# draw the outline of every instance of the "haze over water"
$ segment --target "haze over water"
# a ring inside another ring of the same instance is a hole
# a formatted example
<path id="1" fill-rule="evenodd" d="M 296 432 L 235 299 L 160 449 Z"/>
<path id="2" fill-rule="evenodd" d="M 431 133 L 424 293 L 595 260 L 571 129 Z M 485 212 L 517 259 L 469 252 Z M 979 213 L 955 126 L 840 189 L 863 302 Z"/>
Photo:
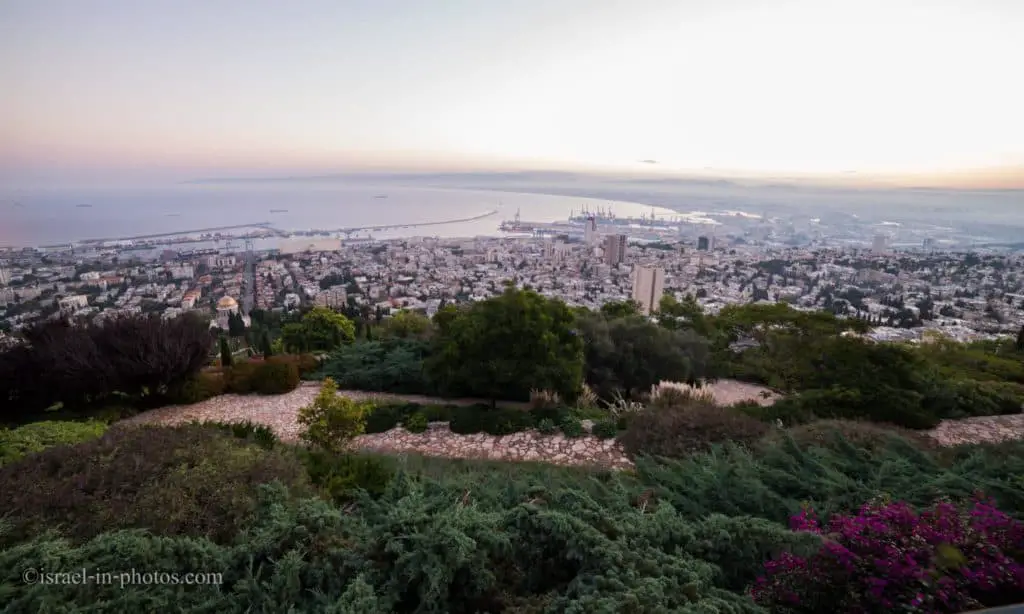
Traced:
<path id="1" fill-rule="evenodd" d="M 197 184 L 142 188 L 97 189 L 57 188 L 2 192 L 0 198 L 0 215 L 5 222 L 0 228 L 0 245 L 25 246 L 61 243 L 93 238 L 111 238 L 264 222 L 283 230 L 327 229 L 428 222 L 468 218 L 501 208 L 498 214 L 477 221 L 370 233 L 376 238 L 399 236 L 465 237 L 497 234 L 499 221 L 512 218 L 518 209 L 524 221 L 556 221 L 566 219 L 572 210 L 587 204 L 590 208 L 611 206 L 620 217 L 650 214 L 652 207 L 640 204 L 555 195 L 413 187 L 296 183 L 260 183 L 252 184 Z M 658 207 L 658 214 L 672 213 Z M 270 209 L 284 209 L 288 211 L 271 213 Z"/>

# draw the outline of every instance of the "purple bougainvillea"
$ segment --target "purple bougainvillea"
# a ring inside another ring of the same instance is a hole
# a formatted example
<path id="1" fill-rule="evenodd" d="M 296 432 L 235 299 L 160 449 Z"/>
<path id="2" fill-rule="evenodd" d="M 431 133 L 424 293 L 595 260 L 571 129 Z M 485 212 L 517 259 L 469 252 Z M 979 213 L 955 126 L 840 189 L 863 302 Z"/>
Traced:
<path id="1" fill-rule="evenodd" d="M 951 613 L 1024 602 L 1024 524 L 997 510 L 992 503 L 979 495 L 964 509 L 943 501 L 918 514 L 906 503 L 873 502 L 865 505 L 857 516 L 837 516 L 824 528 L 809 507 L 791 519 L 791 529 L 819 533 L 825 540 L 820 550 L 808 559 L 787 553 L 765 564 L 765 572 L 752 587 L 752 596 L 760 604 L 778 612 L 847 612 L 851 613 L 898 612 Z"/>

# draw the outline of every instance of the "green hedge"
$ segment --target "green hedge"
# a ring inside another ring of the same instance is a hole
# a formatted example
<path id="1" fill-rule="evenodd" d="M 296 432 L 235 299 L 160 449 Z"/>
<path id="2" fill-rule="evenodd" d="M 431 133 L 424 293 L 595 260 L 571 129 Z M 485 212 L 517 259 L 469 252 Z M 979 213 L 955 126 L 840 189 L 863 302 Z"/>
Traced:
<path id="1" fill-rule="evenodd" d="M 75 444 L 102 436 L 108 427 L 105 423 L 97 421 L 76 422 L 54 421 L 45 421 L 26 425 L 13 429 L 0 429 L 0 466 L 13 462 L 23 457 L 55 446 Z"/>

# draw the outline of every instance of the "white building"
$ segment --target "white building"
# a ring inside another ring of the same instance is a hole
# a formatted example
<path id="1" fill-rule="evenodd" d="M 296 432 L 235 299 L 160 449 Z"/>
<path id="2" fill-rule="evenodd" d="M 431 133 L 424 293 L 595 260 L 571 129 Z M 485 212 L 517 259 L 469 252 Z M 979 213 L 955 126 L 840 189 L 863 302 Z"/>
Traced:
<path id="1" fill-rule="evenodd" d="M 882 234 L 876 234 L 873 239 L 872 247 L 872 251 L 876 253 L 885 253 L 887 249 L 888 239 L 886 235 Z"/>
<path id="2" fill-rule="evenodd" d="M 334 238 L 323 238 L 301 237 L 303 238 L 285 239 L 280 241 L 278 248 L 281 254 L 311 253 L 317 252 L 338 251 L 341 247 L 341 243 L 340 239 Z"/>
<path id="3" fill-rule="evenodd" d="M 75 311 L 79 309 L 82 309 L 88 306 L 88 297 L 85 295 L 75 295 L 62 298 L 58 301 L 59 310 L 64 311 Z"/>
<path id="4" fill-rule="evenodd" d="M 210 256 L 207 260 L 207 265 L 211 268 L 225 268 L 234 267 L 236 263 L 236 258 L 233 256 L 216 255 L 214 256 Z"/>
<path id="5" fill-rule="evenodd" d="M 2 288 L 0 291 L 0 306 L 5 306 L 14 302 L 15 300 L 15 294 L 13 288 Z"/>
<path id="6" fill-rule="evenodd" d="M 333 308 L 343 307 L 347 305 L 347 294 L 344 287 L 335 287 L 319 292 L 316 296 L 315 301 L 315 305 Z"/>
<path id="7" fill-rule="evenodd" d="M 9 284 L 11 279 L 11 275 L 9 270 L 5 268 L 0 268 L 0 285 L 5 285 Z"/>
<path id="8" fill-rule="evenodd" d="M 170 268 L 170 272 L 173 279 L 192 279 L 195 275 L 193 266 L 189 264 L 175 266 Z"/>
<path id="9" fill-rule="evenodd" d="M 640 305 L 641 313 L 648 315 L 657 309 L 664 291 L 665 270 L 659 267 L 646 267 L 642 266 L 636 268 L 633 283 L 632 299 Z"/>
<path id="10" fill-rule="evenodd" d="M 211 328 L 216 326 L 224 330 L 229 330 L 229 321 L 231 314 L 239 314 L 239 306 L 236 300 L 229 296 L 225 296 L 218 300 L 216 307 L 217 315 L 216 319 L 211 322 Z M 242 320 L 246 327 L 250 327 L 250 320 L 248 316 L 243 315 Z"/>

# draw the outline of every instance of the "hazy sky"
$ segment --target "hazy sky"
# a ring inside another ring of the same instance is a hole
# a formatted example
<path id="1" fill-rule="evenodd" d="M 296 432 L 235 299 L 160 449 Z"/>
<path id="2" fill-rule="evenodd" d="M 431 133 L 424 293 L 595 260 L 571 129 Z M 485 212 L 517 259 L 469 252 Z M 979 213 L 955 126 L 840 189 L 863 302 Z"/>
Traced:
<path id="1" fill-rule="evenodd" d="M 781 173 L 926 173 L 993 168 L 1024 185 L 1024 0 L 0 0 L 0 170 L 169 168 L 194 170 L 473 167 L 646 168 Z"/>

